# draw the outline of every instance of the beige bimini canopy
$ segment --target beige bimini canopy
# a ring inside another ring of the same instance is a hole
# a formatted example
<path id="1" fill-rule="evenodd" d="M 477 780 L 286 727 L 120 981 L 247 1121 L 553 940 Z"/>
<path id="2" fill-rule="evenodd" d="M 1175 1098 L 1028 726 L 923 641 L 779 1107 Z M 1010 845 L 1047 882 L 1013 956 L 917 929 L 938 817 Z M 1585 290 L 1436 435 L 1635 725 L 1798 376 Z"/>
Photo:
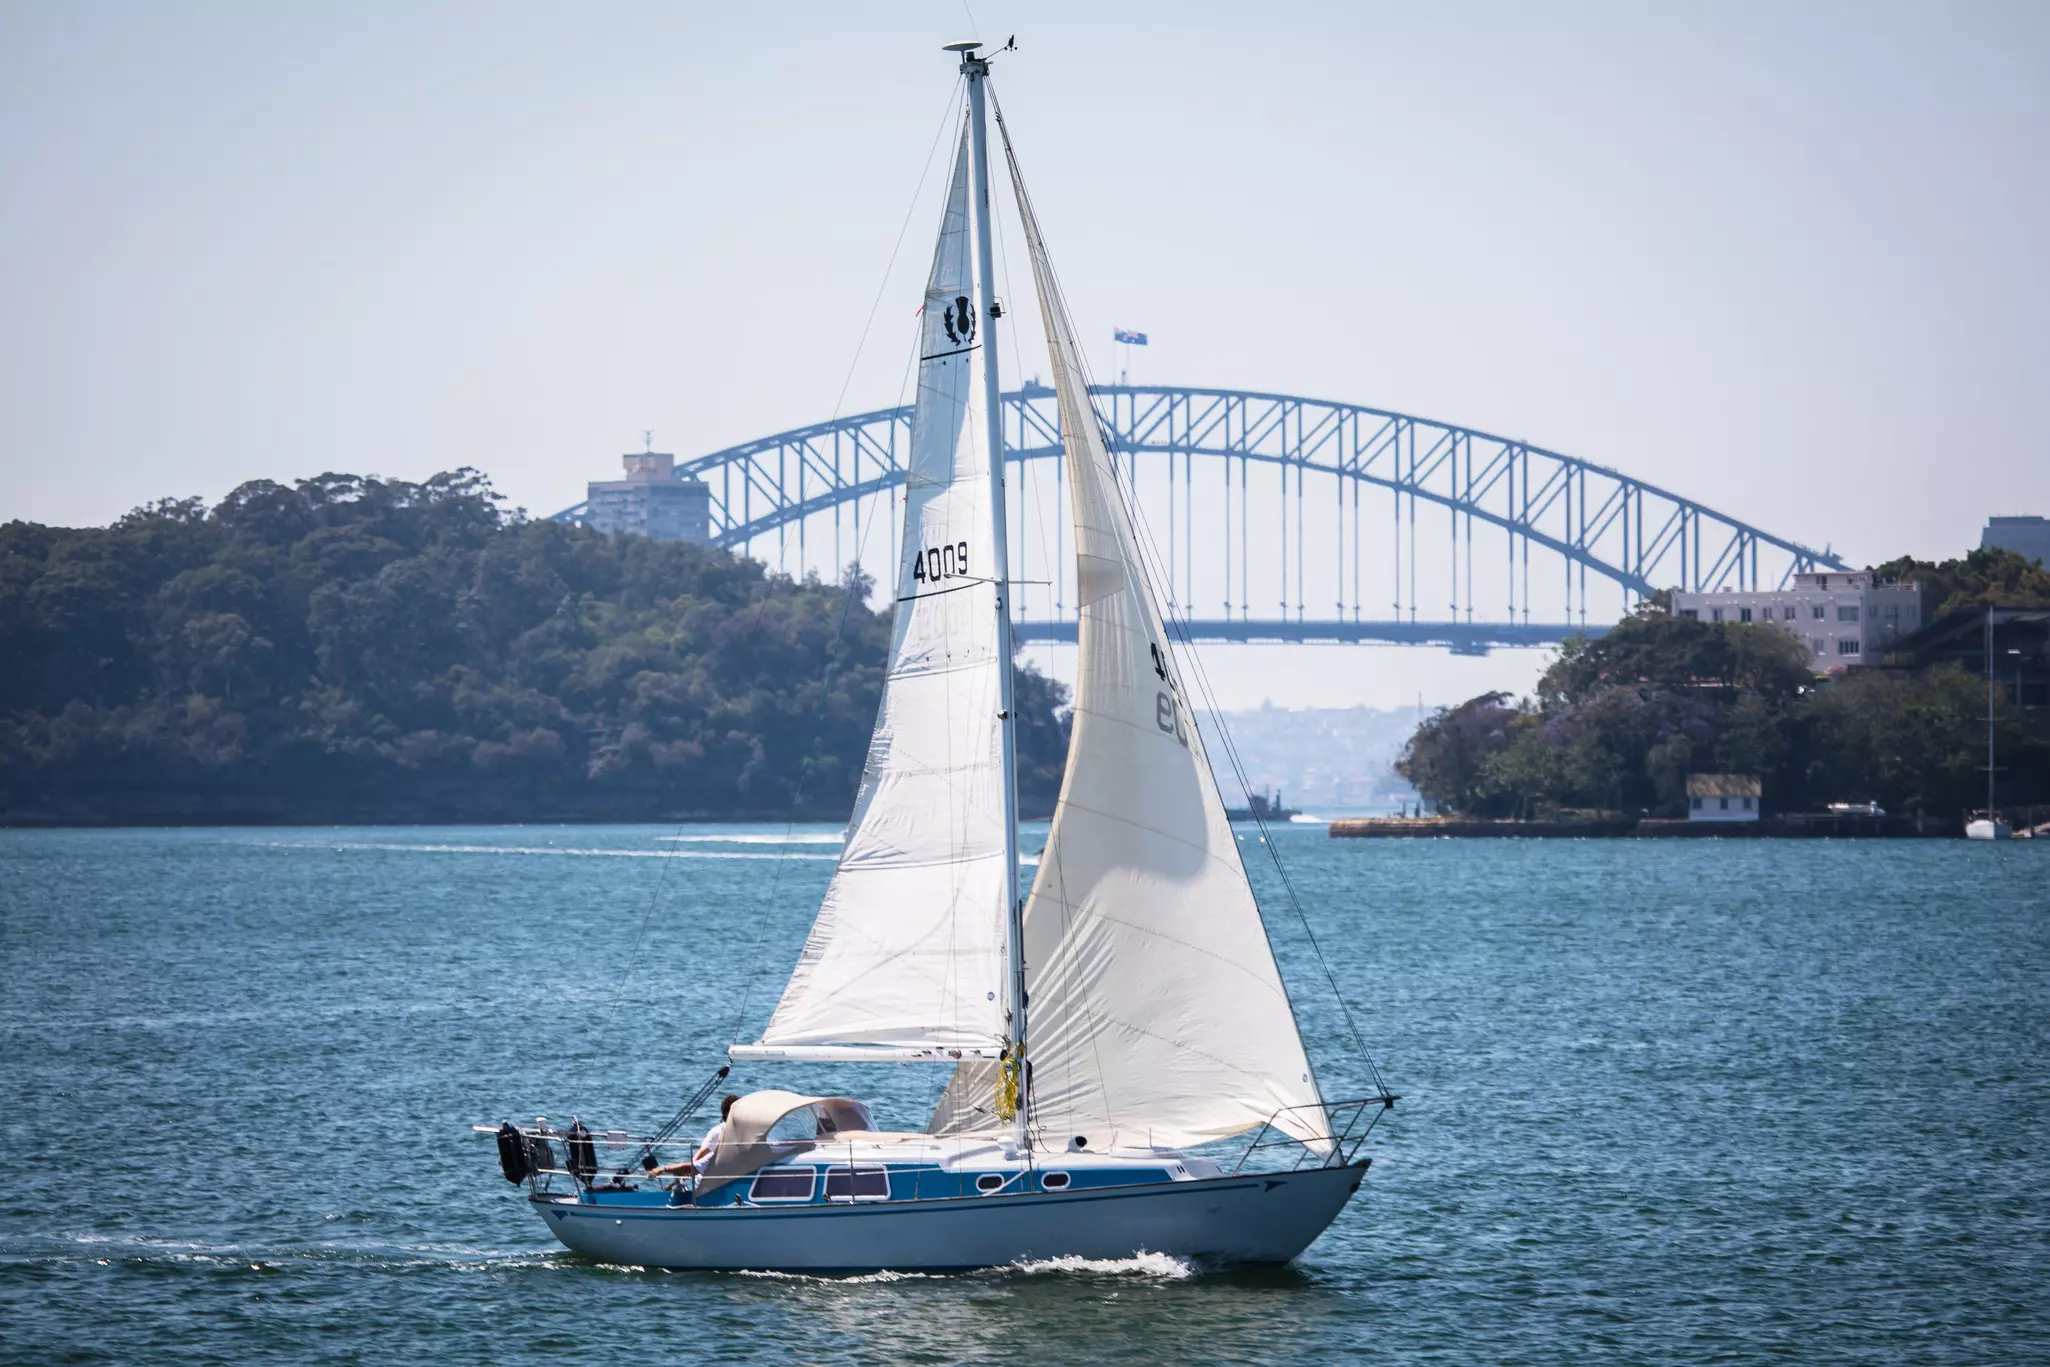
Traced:
<path id="1" fill-rule="evenodd" d="M 867 1107 L 860 1101 L 844 1097 L 807 1096 L 779 1090 L 762 1090 L 742 1096 L 728 1113 L 721 1142 L 700 1177 L 700 1192 L 745 1176 L 774 1161 L 845 1134 L 869 1131 L 873 1124 Z M 818 1119 L 815 1135 L 801 1139 L 769 1141 L 770 1131 L 789 1114 L 812 1107 Z"/>

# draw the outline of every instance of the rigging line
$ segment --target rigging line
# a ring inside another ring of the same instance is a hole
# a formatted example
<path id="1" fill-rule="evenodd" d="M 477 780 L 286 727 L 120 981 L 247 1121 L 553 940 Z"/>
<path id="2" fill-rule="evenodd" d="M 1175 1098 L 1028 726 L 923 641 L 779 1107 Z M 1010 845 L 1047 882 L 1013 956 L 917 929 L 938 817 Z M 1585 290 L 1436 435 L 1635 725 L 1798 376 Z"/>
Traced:
<path id="1" fill-rule="evenodd" d="M 831 685 L 838 666 L 838 659 L 830 653 L 821 678 L 819 705 L 812 736 L 792 792 L 789 815 L 785 823 L 784 839 L 787 843 L 796 823 L 796 814 L 803 804 L 805 786 L 812 768 L 810 763 L 826 724 Z M 750 966 L 728 1043 L 737 1043 L 762 965 L 760 949 L 770 916 L 757 916 L 756 933 L 748 954 Z M 843 642 L 853 605 L 857 600 L 853 582 L 843 585 L 840 619 L 828 647 L 829 651 Z M 773 908 L 784 874 L 783 863 L 778 861 L 763 905 Z"/>
<path id="2" fill-rule="evenodd" d="M 1351 1008 L 1337 984 L 1335 974 L 1321 948 L 1263 816 L 1255 810 L 1255 820 L 1271 859 L 1357 1047 L 1381 1093 L 1388 1091 L 1371 1053 L 1366 1047 Z M 1186 622 L 1161 613 L 1162 619 L 1181 641 L 1198 684 L 1211 711 L 1233 772 L 1248 795 L 1251 791 L 1250 779 L 1215 698 Z M 1136 491 L 1126 491 L 1123 480 L 1115 480 L 1137 533 L 1144 543 L 1138 549 L 1157 563 L 1159 554 L 1136 501 Z M 1020 201 L 1021 213 L 1029 213 L 1029 195 L 1024 191 L 1008 129 L 992 87 L 990 95 L 997 122 L 1013 172 L 1014 190 Z M 1054 306 L 1069 319 L 1068 330 L 1072 336 L 1072 324 L 1056 269 L 1048 254 L 1043 265 L 1051 281 Z M 1088 408 L 1109 454 L 1115 447 L 1114 439 L 1092 401 Z M 1085 396 L 1092 385 L 1086 355 L 1077 354 L 1076 363 L 1083 373 Z M 1116 459 L 1112 454 L 1112 473 L 1116 476 Z"/>
<path id="3" fill-rule="evenodd" d="M 952 112 L 958 101 L 961 82 L 958 78 L 949 92 L 947 101 L 884 272 L 834 408 L 835 420 L 839 416 L 894 268 L 942 139 L 952 121 Z M 619 1001 L 625 986 L 637 964 L 638 954 L 655 911 L 660 904 L 669 873 L 668 861 L 663 861 L 663 866 L 607 1003 L 605 1034 L 615 1026 Z M 801 802 L 804 772 L 801 768 L 785 832 L 786 840 L 794 821 L 796 809 Z M 765 593 L 757 610 L 757 628 L 764 617 L 773 595 Z M 809 750 L 816 748 L 819 733 L 823 730 L 825 713 L 822 706 Z M 844 635 L 848 604 L 843 602 L 842 616 L 833 644 L 837 644 Z M 780 883 L 783 870 L 780 861 L 771 886 L 771 895 Z M 865 530 L 855 560 L 860 561 L 868 534 Z M 829 658 L 824 686 L 829 691 L 832 663 Z M 757 935 L 762 933 L 767 918 L 758 918 Z M 759 965 L 759 954 L 752 954 L 751 961 Z M 688 822 L 677 826 L 678 835 Z M 750 971 L 759 973 L 758 966 Z"/>
<path id="4" fill-rule="evenodd" d="M 1370 1050 L 1366 1046 L 1351 1009 L 1322 950 L 1264 815 L 1251 802 L 1252 786 L 1247 768 L 1225 721 L 1185 617 L 1167 616 L 1163 620 L 1182 645 L 1182 654 L 1191 667 L 1190 671 L 1216 724 L 1214 728 L 1233 773 L 1248 799 L 1248 807 L 1289 900 L 1337 1003 L 1360 1056 L 1366 1064 L 1378 1090 L 1385 1095 L 1387 1087 Z M 1158 548 L 1134 497 L 1131 510 L 1142 543 L 1141 552 L 1158 561 Z"/>
<path id="5" fill-rule="evenodd" d="M 890 277 L 896 273 L 896 261 L 904 249 L 904 239 L 918 210 L 918 201 L 925 193 L 925 184 L 933 172 L 933 158 L 939 155 L 939 144 L 955 121 L 953 113 L 961 104 L 961 81 L 958 77 L 950 88 L 922 168 L 918 172 L 918 184 L 914 186 L 894 243 L 890 248 L 890 260 L 884 264 L 884 277 L 875 289 L 875 299 L 869 303 L 869 317 L 861 329 L 861 340 L 855 343 L 855 358 L 847 367 L 847 377 L 840 382 L 840 394 L 831 407 L 835 421 L 847 403 L 847 391 L 855 379 L 855 373 L 885 295 L 890 294 Z M 760 980 L 763 969 L 761 945 L 769 927 L 767 916 L 760 916 L 754 925 L 754 940 L 748 949 L 748 977 L 740 995 L 740 1006 L 734 1015 L 731 1044 L 740 1042 L 740 1027 L 746 1024 L 746 1010 L 754 998 L 754 984 Z M 829 657 L 821 685 L 820 710 L 808 752 L 818 749 L 818 738 L 826 726 L 825 695 L 831 695 L 833 662 Z M 782 827 L 786 841 L 797 822 L 797 809 L 804 799 L 804 780 L 811 769 L 797 770 L 797 785 L 791 794 L 789 818 Z M 847 620 L 853 609 L 853 585 L 840 604 L 840 621 L 832 636 L 832 646 L 838 646 L 847 634 Z M 898 382 L 898 404 L 902 404 L 916 355 L 923 348 L 921 331 L 904 364 L 904 379 Z M 870 519 L 855 546 L 855 565 L 864 564 L 871 535 L 875 532 L 875 519 Z M 773 904 L 783 882 L 783 867 L 779 864 L 769 882 L 769 902 Z M 841 575 L 847 573 L 847 566 L 838 566 Z M 897 521 L 893 511 L 889 521 Z"/>
<path id="6" fill-rule="evenodd" d="M 1016 295 L 1011 289 L 1007 240 L 1004 235 L 1003 225 L 1005 216 L 995 209 L 994 200 L 997 190 L 993 188 L 990 216 L 997 240 L 996 262 L 1005 290 L 1004 321 L 1012 339 L 1011 346 L 1012 364 L 1023 382 L 1023 349 L 1019 337 L 1016 319 Z M 1026 466 L 1020 462 L 1020 542 L 1025 543 L 1024 527 L 1029 521 L 1036 532 L 1042 563 L 1050 567 L 1047 573 L 1057 576 L 1060 570 L 1047 550 L 1044 516 L 1034 518 L 1035 507 L 1031 499 L 1026 496 Z M 1052 674 L 1052 645 L 1047 643 L 1048 677 Z M 1036 581 L 1012 579 L 1011 583 L 1032 583 Z M 1021 427 L 1025 401 L 1021 398 Z M 1055 516 L 1061 515 L 1057 498 Z M 1017 599 L 1014 591 L 1012 605 L 1016 607 Z"/>
<path id="7" fill-rule="evenodd" d="M 722 1065 L 694 1092 L 671 1118 L 645 1143 L 637 1154 L 617 1171 L 623 1176 L 654 1154 L 657 1148 L 666 1141 L 689 1120 L 691 1116 L 730 1073 L 730 1065 Z"/>
<path id="8" fill-rule="evenodd" d="M 885 271 L 834 411 L 837 419 L 894 268 L 911 220 L 915 215 L 938 148 L 953 120 L 961 82 L 957 80 L 950 93 Z M 758 917 L 748 956 L 749 968 L 728 1041 L 737 1044 L 763 965 L 761 950 L 770 917 Z M 820 707 L 816 717 L 813 737 L 807 748 L 807 760 L 816 749 L 827 719 L 827 702 L 838 661 L 829 655 L 821 681 Z M 843 643 L 856 596 L 850 579 L 844 587 L 840 618 L 828 650 Z M 811 765 L 801 766 L 785 826 L 786 842 L 795 824 Z M 876 526 L 873 517 L 863 530 L 855 549 L 854 564 L 863 564 L 868 540 Z M 766 904 L 773 907 L 785 872 L 780 862 L 771 878 Z M 904 381 L 900 381 L 900 400 L 912 366 L 908 358 Z M 914 344 L 909 353 L 914 357 L 922 347 Z"/>
<path id="9" fill-rule="evenodd" d="M 915 212 L 939 144 L 953 120 L 952 112 L 960 100 L 961 81 L 957 80 L 950 94 L 924 168 L 912 197 L 912 204 L 907 214 L 877 296 L 877 305 L 887 290 L 889 277 L 909 223 Z M 764 963 L 760 951 L 766 935 L 768 917 L 759 917 L 748 955 L 750 967 L 730 1035 L 730 1043 L 737 1043 Z M 900 382 L 899 407 L 903 402 L 923 344 L 923 325 L 914 325 L 914 343 L 906 349 L 906 362 Z M 795 813 L 802 800 L 803 784 L 809 772 L 808 767 L 800 770 L 799 781 L 793 795 L 790 820 L 786 822 L 786 840 L 795 823 Z M 844 639 L 846 624 L 855 597 L 850 590 L 843 595 L 842 616 L 833 639 L 835 646 Z M 867 541 L 874 531 L 875 519 L 871 518 L 856 545 L 854 563 L 858 565 L 864 563 Z M 772 906 L 785 871 L 779 862 L 771 880 L 768 901 Z M 825 721 L 824 696 L 810 749 L 816 749 L 818 732 L 822 732 Z M 829 692 L 834 663 L 829 660 L 825 679 L 822 683 L 822 693 Z M 896 521 L 895 510 L 896 501 L 893 497 L 891 501 L 892 512 L 887 520 L 894 529 Z M 892 563 L 891 574 L 896 575 L 899 567 Z M 872 306 L 870 318 L 872 323 L 877 308 Z M 850 366 L 848 378 L 850 383 L 854 367 Z M 844 403 L 846 388 L 844 384 L 841 398 Z M 869 332 L 865 327 L 863 337 L 864 343 Z"/>
<path id="10" fill-rule="evenodd" d="M 922 193 L 940 143 L 953 120 L 949 117 L 959 100 L 962 78 L 958 78 L 949 92 L 946 111 L 943 115 L 895 241 L 875 296 L 833 410 L 833 420 L 837 421 L 842 412 L 848 391 L 888 286 L 909 227 L 917 211 Z"/>

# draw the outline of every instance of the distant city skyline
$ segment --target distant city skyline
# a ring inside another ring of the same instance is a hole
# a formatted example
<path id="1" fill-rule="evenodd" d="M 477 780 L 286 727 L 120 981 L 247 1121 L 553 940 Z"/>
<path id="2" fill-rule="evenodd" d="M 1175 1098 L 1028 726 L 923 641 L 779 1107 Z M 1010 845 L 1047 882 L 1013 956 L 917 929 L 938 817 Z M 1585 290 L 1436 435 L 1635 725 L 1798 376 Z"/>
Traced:
<path id="1" fill-rule="evenodd" d="M 1963 554 L 1993 514 L 2050 513 L 2050 449 L 2031 403 L 2050 364 L 2050 274 L 2039 245 L 2050 238 L 2050 9 L 2029 4 L 1473 7 L 1305 6 L 1259 14 L 1222 7 L 982 4 L 856 12 L 824 5 L 707 12 L 645 2 L 586 7 L 0 3 L 0 469 L 0 519 L 100 524 L 146 501 L 339 470 L 415 478 L 469 464 L 536 515 L 574 503 L 651 429 L 679 458 L 831 415 L 897 403 L 933 188 L 912 195 L 952 88 L 945 39 L 1020 35 L 998 78 L 1079 322 L 1111 376 L 1114 327 L 1145 332 L 1134 380 L 1257 388 L 1363 402 L 1516 435 L 1652 482 L 1855 562 Z M 1399 703 L 1529 684 L 1542 655 L 1245 648 L 1210 653 L 1224 705 Z M 1029 338 L 1005 360 L 1011 382 L 1044 368 Z"/>

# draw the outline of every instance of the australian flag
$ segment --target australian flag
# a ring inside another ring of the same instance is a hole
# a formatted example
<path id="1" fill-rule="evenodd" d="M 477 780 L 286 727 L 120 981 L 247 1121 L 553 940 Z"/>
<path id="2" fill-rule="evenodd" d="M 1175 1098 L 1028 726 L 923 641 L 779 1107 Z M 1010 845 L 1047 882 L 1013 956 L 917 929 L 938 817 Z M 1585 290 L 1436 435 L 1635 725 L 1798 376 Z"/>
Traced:
<path id="1" fill-rule="evenodd" d="M 1145 333 L 1124 329 L 1114 329 L 1114 339 L 1117 343 L 1144 346 L 1148 344 L 1148 339 Z"/>

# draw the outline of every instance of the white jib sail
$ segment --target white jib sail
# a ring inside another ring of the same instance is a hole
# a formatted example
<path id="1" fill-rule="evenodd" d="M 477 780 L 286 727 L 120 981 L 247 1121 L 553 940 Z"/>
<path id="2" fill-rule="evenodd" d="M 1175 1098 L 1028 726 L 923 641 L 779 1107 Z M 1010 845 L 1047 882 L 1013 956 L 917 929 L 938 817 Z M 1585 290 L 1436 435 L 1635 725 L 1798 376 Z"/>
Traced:
<path id="1" fill-rule="evenodd" d="M 1072 737 L 1064 784 L 1025 914 L 1031 1119 L 1045 1143 L 1081 1135 L 1091 1144 L 1186 1147 L 1240 1133 L 1269 1121 L 1320 1153 L 1328 1151 L 1326 1114 L 1187 700 L 1128 510 L 1089 399 L 1076 341 L 1014 158 L 1010 172 L 1024 224 L 1056 378 L 1076 535 L 1080 623 Z M 964 1064 L 934 1120 L 935 1128 L 986 1129 L 991 1067 Z"/>
<path id="2" fill-rule="evenodd" d="M 887 679 L 857 801 L 838 866 L 794 972 L 758 1046 L 734 1051 L 758 1056 L 776 1047 L 843 1046 L 992 1051 L 1005 1045 L 1005 836 L 1000 733 L 997 617 L 982 348 L 975 305 L 967 143 L 964 132 L 925 297 L 917 392 L 908 463 L 902 563 L 895 586 L 896 612 Z"/>

